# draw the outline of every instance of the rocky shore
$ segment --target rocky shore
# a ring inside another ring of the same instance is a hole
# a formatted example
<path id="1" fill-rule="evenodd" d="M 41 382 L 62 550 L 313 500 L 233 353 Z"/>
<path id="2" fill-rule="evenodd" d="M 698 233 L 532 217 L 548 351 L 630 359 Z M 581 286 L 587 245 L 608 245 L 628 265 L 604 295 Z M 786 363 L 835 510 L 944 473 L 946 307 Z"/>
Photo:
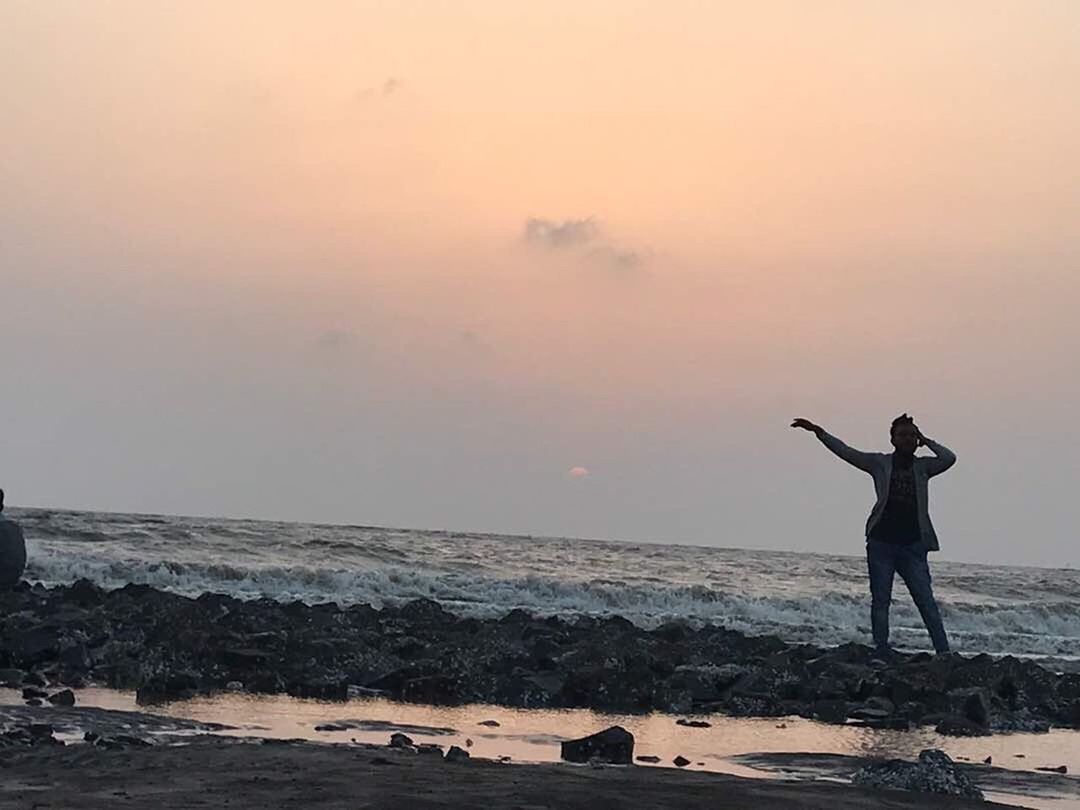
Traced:
<path id="1" fill-rule="evenodd" d="M 379 695 L 404 701 L 438 704 L 491 703 L 515 707 L 576 707 L 615 712 L 724 713 L 737 716 L 799 716 L 830 722 L 903 729 L 932 723 L 941 733 L 971 735 L 1013 730 L 1040 731 L 1054 726 L 1080 728 L 1080 674 L 1056 674 L 1032 662 L 1009 657 L 900 655 L 884 666 L 871 662 L 870 648 L 854 644 L 828 649 L 789 645 L 774 637 L 750 637 L 722 627 L 672 623 L 646 631 L 621 618 L 537 618 L 518 610 L 492 621 L 459 617 L 426 599 L 391 608 L 239 600 L 212 593 L 193 599 L 134 584 L 108 592 L 82 580 L 69 587 L 21 586 L 0 595 L 0 682 L 49 693 L 92 683 L 135 691 L 144 705 L 227 689 L 333 699 Z"/>

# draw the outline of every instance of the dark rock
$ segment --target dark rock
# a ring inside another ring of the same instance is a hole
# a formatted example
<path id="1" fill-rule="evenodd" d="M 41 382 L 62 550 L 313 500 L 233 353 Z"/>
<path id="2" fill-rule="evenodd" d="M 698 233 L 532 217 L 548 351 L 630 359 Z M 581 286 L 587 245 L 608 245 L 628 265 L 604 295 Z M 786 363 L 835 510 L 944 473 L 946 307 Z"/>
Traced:
<path id="1" fill-rule="evenodd" d="M 660 757 L 653 755 L 640 755 L 635 758 L 638 761 L 650 763 L 658 763 L 662 760 Z"/>
<path id="2" fill-rule="evenodd" d="M 943 718 L 938 724 L 935 729 L 937 733 L 945 736 L 968 737 L 989 736 L 991 732 L 986 728 L 975 723 L 965 717 L 957 716 Z"/>
<path id="3" fill-rule="evenodd" d="M 848 705 L 846 701 L 842 700 L 820 700 L 813 704 L 811 711 L 813 717 L 821 722 L 833 724 L 842 724 L 846 722 L 848 715 Z"/>
<path id="4" fill-rule="evenodd" d="M 561 744 L 561 758 L 567 761 L 581 763 L 596 761 L 618 764 L 630 764 L 633 759 L 634 738 L 632 734 L 620 726 L 613 726 L 601 732 L 575 740 L 566 741 Z"/>
<path id="5" fill-rule="evenodd" d="M 990 722 L 991 704 L 988 690 L 980 687 L 951 690 L 948 694 L 951 706 L 952 712 L 961 716 L 980 726 L 988 727 Z"/>
<path id="6" fill-rule="evenodd" d="M 81 672 L 88 670 L 92 664 L 89 652 L 84 644 L 78 643 L 64 645 L 61 649 L 58 656 L 58 660 L 62 667 L 68 671 Z"/>
<path id="7" fill-rule="evenodd" d="M 25 687 L 22 691 L 22 695 L 23 699 L 33 699 L 37 698 L 42 699 L 48 697 L 48 693 L 36 687 Z"/>
<path id="8" fill-rule="evenodd" d="M 453 744 L 446 752 L 444 759 L 449 762 L 458 762 L 470 759 L 470 754 L 463 749 Z"/>
<path id="9" fill-rule="evenodd" d="M 226 648 L 219 654 L 222 660 L 227 664 L 238 669 L 258 669 L 272 660 L 273 655 L 261 649 L 251 648 Z"/>
<path id="10" fill-rule="evenodd" d="M 140 704 L 163 702 L 219 691 L 238 681 L 248 693 L 283 693 L 334 700 L 373 696 L 450 705 L 493 703 L 518 707 L 581 708 L 622 713 L 666 711 L 678 717 L 723 712 L 735 716 L 776 717 L 795 715 L 836 723 L 852 721 L 868 727 L 904 727 L 905 721 L 931 725 L 955 717 L 993 731 L 1044 731 L 1052 726 L 1080 728 L 1080 674 L 1057 674 L 1031 661 L 1009 657 L 896 655 L 879 667 L 869 667 L 872 649 L 858 643 L 827 649 L 785 644 L 774 637 L 751 637 L 713 624 L 698 628 L 676 621 L 650 632 L 620 618 L 540 619 L 520 610 L 497 620 L 461 619 L 430 600 L 418 600 L 400 607 L 282 604 L 266 598 L 247 602 L 214 593 L 192 599 L 138 584 L 107 592 L 85 581 L 67 587 L 22 586 L 4 593 L 0 622 L 0 668 L 49 672 L 49 682 L 71 687 L 92 682 L 136 692 Z M 45 677 L 0 671 L 0 683 L 45 687 Z"/>
<path id="11" fill-rule="evenodd" d="M 1038 767 L 1034 769 L 1038 771 L 1062 774 L 1066 774 L 1068 771 L 1067 766 L 1061 765 L 1062 766 L 1044 767 Z"/>
<path id="12" fill-rule="evenodd" d="M 693 728 L 710 728 L 711 724 L 705 721 L 696 720 L 692 720 L 684 718 L 681 718 L 676 721 L 676 725 Z"/>
<path id="13" fill-rule="evenodd" d="M 16 639 L 15 652 L 18 659 L 23 665 L 33 665 L 54 658 L 59 651 L 59 642 L 57 628 L 51 625 L 45 624 L 23 630 Z"/>
<path id="14" fill-rule="evenodd" d="M 939 750 L 929 749 L 920 753 L 918 761 L 914 763 L 900 760 L 871 763 L 858 770 L 852 777 L 853 784 L 882 789 L 896 789 L 959 796 L 976 799 L 983 799 L 982 793 L 969 778 L 953 762 L 948 756 Z"/>
<path id="15" fill-rule="evenodd" d="M 691 761 L 680 755 L 679 755 L 674 758 L 673 762 L 677 767 L 681 768 L 685 767 L 691 763 Z"/>
<path id="16" fill-rule="evenodd" d="M 318 677 L 289 684 L 287 690 L 290 695 L 296 697 L 323 700 L 343 701 L 348 699 L 349 685 L 346 681 L 330 677 Z"/>
<path id="17" fill-rule="evenodd" d="M 485 720 L 478 723 L 479 726 L 492 727 L 500 727 L 500 722 L 493 720 Z"/>
<path id="18" fill-rule="evenodd" d="M 39 698 L 32 698 L 25 700 L 26 705 L 33 707 L 39 707 L 44 705 L 43 700 Z"/>
<path id="19" fill-rule="evenodd" d="M 442 747 L 436 744 L 427 743 L 423 743 L 415 746 L 418 753 L 423 754 L 436 754 L 441 756 L 443 753 Z"/>
<path id="20" fill-rule="evenodd" d="M 199 676 L 192 672 L 186 671 L 174 671 L 161 673 L 145 680 L 136 691 L 136 701 L 138 705 L 151 705 L 189 699 L 199 693 L 201 682 Z"/>
<path id="21" fill-rule="evenodd" d="M 390 736 L 389 746 L 393 748 L 409 748 L 414 747 L 414 742 L 410 737 L 403 733 L 399 732 L 395 732 Z"/>
<path id="22" fill-rule="evenodd" d="M 848 712 L 848 717 L 859 720 L 883 720 L 893 715 L 896 711 L 895 706 L 891 700 L 885 697 L 870 697 L 863 704 L 852 709 Z"/>
<path id="23" fill-rule="evenodd" d="M 54 705 L 67 707 L 74 706 L 76 702 L 75 696 L 71 689 L 65 689 L 52 695 L 47 698 L 50 703 Z"/>
<path id="24" fill-rule="evenodd" d="M 431 599 L 421 598 L 410 602 L 401 607 L 397 612 L 401 618 L 416 622 L 423 622 L 431 624 L 444 624 L 455 619 L 454 615 L 447 613 L 440 604 Z"/>
<path id="25" fill-rule="evenodd" d="M 84 579 L 79 579 L 69 587 L 68 592 L 69 598 L 77 605 L 84 607 L 88 607 L 100 604 L 104 601 L 105 593 L 101 588 L 88 580 Z"/>
<path id="26" fill-rule="evenodd" d="M 327 723 L 314 726 L 314 731 L 325 732 L 335 732 L 348 730 L 350 726 L 332 723 Z"/>

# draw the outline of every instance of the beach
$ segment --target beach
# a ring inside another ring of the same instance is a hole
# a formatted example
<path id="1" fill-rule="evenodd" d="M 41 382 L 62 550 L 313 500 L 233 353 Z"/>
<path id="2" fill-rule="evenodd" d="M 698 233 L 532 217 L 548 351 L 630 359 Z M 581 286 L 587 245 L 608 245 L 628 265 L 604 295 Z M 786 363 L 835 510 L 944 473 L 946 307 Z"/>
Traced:
<path id="1" fill-rule="evenodd" d="M 105 752 L 88 746 L 40 749 L 5 755 L 0 802 L 2 808 L 70 808 L 113 810 L 117 807 L 154 807 L 163 810 L 202 807 L 227 807 L 239 810 L 262 808 L 378 808 L 403 807 L 464 810 L 483 806 L 527 810 L 546 808 L 743 808 L 807 810 L 855 810 L 865 808 L 966 808 L 996 806 L 974 801 L 900 792 L 883 792 L 826 784 L 778 784 L 729 776 L 628 767 L 505 764 L 479 760 L 451 763 L 440 759 L 381 749 L 290 743 L 280 744 L 236 743 L 214 739 L 193 741 L 183 746 Z"/>
<path id="2" fill-rule="evenodd" d="M 943 605 L 964 651 L 931 656 L 904 611 L 896 611 L 899 636 L 913 642 L 887 662 L 875 661 L 857 619 L 866 611 L 858 559 L 604 542 L 206 519 L 23 510 L 21 517 L 33 533 L 28 581 L 0 595 L 0 723 L 10 743 L 3 752 L 9 806 L 94 806 L 95 801 L 161 806 L 381 806 L 403 802 L 422 807 L 712 806 L 855 807 L 965 806 L 958 800 L 851 786 L 861 768 L 892 760 L 914 762 L 924 750 L 943 750 L 965 777 L 995 801 L 1053 810 L 1080 807 L 1080 675 L 1074 671 L 1080 637 L 1072 623 L 1076 572 L 952 565 L 942 578 Z M 561 763 L 560 744 L 619 725 L 637 741 L 633 766 Z M 413 738 L 419 751 L 469 750 L 467 763 L 386 748 L 393 733 Z M 969 647 L 981 639 L 994 654 Z"/>

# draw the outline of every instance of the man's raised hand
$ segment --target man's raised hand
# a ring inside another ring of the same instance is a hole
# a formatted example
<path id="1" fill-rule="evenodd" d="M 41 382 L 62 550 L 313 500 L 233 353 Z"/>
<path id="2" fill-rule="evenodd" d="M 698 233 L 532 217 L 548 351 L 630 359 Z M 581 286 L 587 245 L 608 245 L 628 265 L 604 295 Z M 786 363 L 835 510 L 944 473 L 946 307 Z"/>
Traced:
<path id="1" fill-rule="evenodd" d="M 792 428 L 799 428 L 818 434 L 822 433 L 822 428 L 821 428 L 807 419 L 799 418 L 795 418 L 791 425 Z"/>

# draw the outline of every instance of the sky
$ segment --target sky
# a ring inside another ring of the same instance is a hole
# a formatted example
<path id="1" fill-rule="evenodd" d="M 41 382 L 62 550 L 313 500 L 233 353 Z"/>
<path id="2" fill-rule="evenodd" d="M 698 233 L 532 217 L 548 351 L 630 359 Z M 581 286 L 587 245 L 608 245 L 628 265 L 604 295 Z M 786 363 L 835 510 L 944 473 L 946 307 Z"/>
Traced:
<path id="1" fill-rule="evenodd" d="M 788 423 L 801 415 L 862 449 L 888 450 L 888 423 L 902 411 L 960 456 L 957 466 L 931 484 L 931 508 L 946 560 L 1080 566 L 1074 487 L 1080 476 L 1077 297 L 1080 293 L 1080 5 L 1070 0 L 918 2 L 639 2 L 635 0 L 394 2 L 6 0 L 0 4 L 0 346 L 0 481 L 13 505 L 305 520 L 859 554 L 872 483 Z"/>

